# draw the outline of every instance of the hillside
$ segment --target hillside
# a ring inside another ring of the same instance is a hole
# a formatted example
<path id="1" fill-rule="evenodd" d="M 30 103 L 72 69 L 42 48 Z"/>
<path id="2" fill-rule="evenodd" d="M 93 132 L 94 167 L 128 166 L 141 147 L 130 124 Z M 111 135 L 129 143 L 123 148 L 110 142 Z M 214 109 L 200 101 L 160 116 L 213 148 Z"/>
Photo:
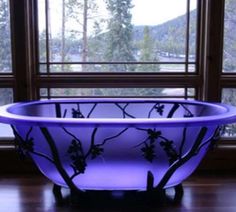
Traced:
<path id="1" fill-rule="evenodd" d="M 174 54 L 184 54 L 186 33 L 186 15 L 183 15 L 164 23 L 160 25 L 153 26 L 149 26 L 150 33 L 153 39 L 154 38 L 158 43 L 159 51 L 168 52 L 170 52 Z M 196 28 L 196 10 L 193 10 L 190 14 L 190 36 L 189 34 L 190 42 L 190 54 L 192 53 L 193 54 L 195 50 Z M 143 39 L 143 35 L 144 27 L 146 26 L 134 26 L 133 29 L 133 38 L 135 42 L 138 42 Z"/>

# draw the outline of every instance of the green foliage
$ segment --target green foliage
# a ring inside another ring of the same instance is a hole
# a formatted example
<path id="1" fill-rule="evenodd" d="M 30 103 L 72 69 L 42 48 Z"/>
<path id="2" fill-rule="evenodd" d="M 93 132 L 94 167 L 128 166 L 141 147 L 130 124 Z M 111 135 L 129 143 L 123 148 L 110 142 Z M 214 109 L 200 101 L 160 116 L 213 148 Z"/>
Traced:
<path id="1" fill-rule="evenodd" d="M 138 49 L 140 49 L 140 59 L 138 59 L 142 62 L 158 62 L 158 56 L 156 51 L 155 50 L 155 39 L 151 36 L 149 27 L 145 25 L 143 35 L 143 40 L 141 40 L 138 46 Z M 139 66 L 138 64 L 136 71 L 146 72 L 150 72 L 151 71 L 155 72 L 160 70 L 160 68 L 159 64 L 140 64 Z"/>
<path id="2" fill-rule="evenodd" d="M 140 60 L 143 61 L 151 61 L 153 60 L 155 56 L 153 54 L 155 53 L 153 52 L 155 40 L 151 37 L 149 27 L 147 26 L 144 27 L 143 37 L 143 41 L 141 41 L 140 46 L 141 51 L 141 55 Z"/>
<path id="3" fill-rule="evenodd" d="M 131 17 L 132 19 L 131 11 L 132 5 L 130 0 L 119 0 L 121 1 L 113 0 L 106 0 L 107 8 L 110 13 L 110 18 L 108 21 L 107 44 L 107 48 L 105 56 L 106 61 L 115 62 L 124 62 L 135 61 L 132 50 L 133 49 L 132 40 L 132 31 L 133 27 L 131 23 Z M 128 67 L 124 63 L 119 65 L 114 65 L 109 67 L 114 71 L 127 71 Z"/>
<path id="4" fill-rule="evenodd" d="M 106 45 L 103 44 L 107 41 L 105 41 L 105 34 L 102 30 L 101 25 L 105 23 L 106 22 L 103 18 L 98 24 L 97 20 L 94 24 L 93 31 L 93 35 L 89 37 L 88 42 L 88 61 L 91 62 L 95 62 L 104 61 L 104 53 L 106 50 Z M 89 65 L 89 68 L 87 68 L 87 71 L 91 71 L 90 70 L 99 72 L 106 71 L 106 66 L 98 65 L 94 64 L 96 65 Z"/>

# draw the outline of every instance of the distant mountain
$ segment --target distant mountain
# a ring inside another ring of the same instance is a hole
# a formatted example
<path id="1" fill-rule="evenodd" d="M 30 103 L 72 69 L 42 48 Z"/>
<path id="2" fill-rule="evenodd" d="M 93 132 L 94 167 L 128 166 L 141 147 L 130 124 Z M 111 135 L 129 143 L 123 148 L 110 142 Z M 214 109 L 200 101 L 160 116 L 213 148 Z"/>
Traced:
<path id="1" fill-rule="evenodd" d="M 179 54 L 184 54 L 186 42 L 185 40 L 186 38 L 186 15 L 183 15 L 164 23 L 160 25 L 152 26 L 148 26 L 152 38 L 157 41 L 157 45 L 159 49 L 159 51 L 168 52 Z M 190 12 L 190 32 L 189 36 L 190 42 L 189 41 L 190 47 L 190 54 L 195 52 L 196 29 L 196 10 L 194 10 Z M 134 26 L 133 29 L 133 38 L 135 42 L 138 42 L 143 39 L 143 35 L 144 29 L 147 26 Z"/>

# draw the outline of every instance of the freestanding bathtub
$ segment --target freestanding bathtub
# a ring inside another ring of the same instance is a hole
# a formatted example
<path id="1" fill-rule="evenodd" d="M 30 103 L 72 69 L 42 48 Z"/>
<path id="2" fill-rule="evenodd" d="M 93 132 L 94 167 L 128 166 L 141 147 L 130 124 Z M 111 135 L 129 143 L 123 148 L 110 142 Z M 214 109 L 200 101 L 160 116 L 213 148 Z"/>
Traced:
<path id="1" fill-rule="evenodd" d="M 216 141 L 220 134 L 223 125 L 236 121 L 236 109 L 231 106 L 196 101 L 178 100 L 136 99 L 126 98 L 122 99 L 102 98 L 94 99 L 80 99 L 48 100 L 16 103 L 0 107 L 0 122 L 10 124 L 17 139 L 17 146 L 20 152 L 29 155 L 44 175 L 48 177 L 55 184 L 55 188 L 67 187 L 74 191 L 81 192 L 88 190 L 135 190 L 139 191 L 148 190 L 161 190 L 171 187 L 178 187 L 196 168 L 211 145 Z"/>

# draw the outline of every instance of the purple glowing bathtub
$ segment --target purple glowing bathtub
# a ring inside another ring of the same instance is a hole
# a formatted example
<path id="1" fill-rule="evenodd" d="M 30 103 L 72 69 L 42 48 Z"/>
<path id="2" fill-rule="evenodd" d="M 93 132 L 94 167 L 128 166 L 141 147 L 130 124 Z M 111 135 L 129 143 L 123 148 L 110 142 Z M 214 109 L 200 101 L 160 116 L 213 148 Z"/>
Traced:
<path id="1" fill-rule="evenodd" d="M 134 99 L 102 99 L 77 99 L 37 101 L 22 103 L 17 103 L 1 107 L 0 112 L 0 122 L 10 124 L 17 139 L 17 146 L 21 152 L 30 156 L 41 171 L 46 176 L 57 185 L 80 190 L 130 190 L 163 189 L 178 185 L 194 171 L 209 148 L 219 136 L 222 125 L 236 121 L 236 109 L 231 106 L 194 101 L 176 100 Z"/>

